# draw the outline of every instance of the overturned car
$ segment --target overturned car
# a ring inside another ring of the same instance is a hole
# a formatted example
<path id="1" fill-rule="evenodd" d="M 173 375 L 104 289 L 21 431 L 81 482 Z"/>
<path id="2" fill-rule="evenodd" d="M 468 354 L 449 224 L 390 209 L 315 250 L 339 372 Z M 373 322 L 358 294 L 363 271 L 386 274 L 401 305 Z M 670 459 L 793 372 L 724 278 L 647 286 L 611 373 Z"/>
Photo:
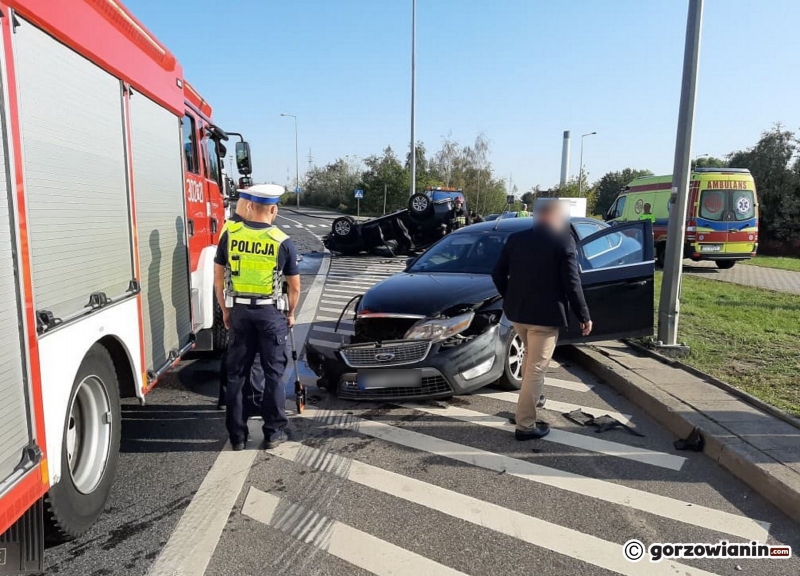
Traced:
<path id="1" fill-rule="evenodd" d="M 323 239 L 324 246 L 334 252 L 345 254 L 355 254 L 380 250 L 386 250 L 393 254 L 407 254 L 424 249 L 443 237 L 450 229 L 449 215 L 454 204 L 451 196 L 442 196 L 426 191 L 426 193 L 417 193 L 409 198 L 408 207 L 383 216 L 360 222 L 349 216 L 343 216 L 333 220 L 331 232 Z"/>
<path id="2" fill-rule="evenodd" d="M 502 301 L 489 275 L 509 234 L 532 225 L 532 218 L 518 218 L 471 225 L 445 237 L 419 257 L 409 259 L 406 270 L 375 285 L 354 302 L 353 335 L 344 336 L 338 349 L 307 346 L 308 364 L 320 378 L 319 384 L 343 398 L 371 400 L 442 398 L 471 391 L 495 382 L 508 389 L 520 388 L 525 346 L 502 311 Z M 563 329 L 558 344 L 653 334 L 653 282 L 654 270 L 651 223 L 645 221 L 612 227 L 594 219 L 572 218 L 571 231 L 576 240 L 584 293 L 595 323 L 591 337 L 581 337 L 577 319 L 572 318 L 569 329 Z"/>

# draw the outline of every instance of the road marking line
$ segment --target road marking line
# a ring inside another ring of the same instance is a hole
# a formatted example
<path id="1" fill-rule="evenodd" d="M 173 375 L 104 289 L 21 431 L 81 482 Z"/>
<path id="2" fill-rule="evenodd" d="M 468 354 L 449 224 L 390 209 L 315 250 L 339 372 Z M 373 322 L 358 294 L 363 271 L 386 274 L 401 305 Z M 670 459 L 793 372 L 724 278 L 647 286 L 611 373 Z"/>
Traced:
<path id="1" fill-rule="evenodd" d="M 468 576 L 458 571 L 335 520 L 330 519 L 312 510 L 251 487 L 248 492 L 242 510 L 244 515 L 283 532 L 300 541 L 318 548 L 351 564 L 378 576 Z"/>
<path id="2" fill-rule="evenodd" d="M 355 460 L 292 442 L 283 445 L 271 452 L 281 458 L 338 476 L 358 484 L 522 541 L 589 564 L 629 576 L 656 575 L 673 576 L 679 572 L 691 576 L 712 576 L 712 573 L 672 561 L 667 562 L 636 564 L 627 560 L 622 553 L 622 545 L 587 534 L 432 484 L 389 471 Z"/>
<path id="3" fill-rule="evenodd" d="M 569 446 L 597 453 L 621 458 L 678 471 L 682 468 L 687 458 L 666 453 L 640 448 L 552 428 L 550 434 L 541 440 Z M 445 408 L 438 408 L 408 403 L 402 405 L 408 408 L 439 416 L 476 424 L 513 433 L 516 427 L 506 418 L 500 417 L 450 405 Z"/>
<path id="4" fill-rule="evenodd" d="M 331 317 L 327 316 L 317 315 L 314 320 L 315 323 L 320 321 L 331 322 L 336 322 L 340 319 L 337 317 Z M 347 318 L 343 318 L 340 323 L 340 325 L 352 325 L 353 323 L 352 319 Z"/>
<path id="5" fill-rule="evenodd" d="M 335 349 L 340 347 L 343 344 L 340 342 L 336 342 L 321 340 L 313 338 L 309 338 L 307 343 L 320 347 L 331 348 Z"/>
<path id="6" fill-rule="evenodd" d="M 257 452 L 253 450 L 236 452 L 231 451 L 227 442 L 183 514 L 178 524 L 148 573 L 151 576 L 200 576 L 204 574 L 218 541 L 227 522 L 230 511 L 235 503 L 247 477 Z"/>
<path id="7" fill-rule="evenodd" d="M 334 334 L 354 335 L 354 331 L 350 330 L 344 329 L 340 327 L 338 331 L 333 327 L 330 327 L 314 325 L 312 331 L 329 333 Z"/>
<path id="8" fill-rule="evenodd" d="M 581 382 L 576 382 L 555 378 L 545 377 L 545 385 L 581 392 L 586 392 L 591 390 L 594 386 L 594 385 Z M 552 361 L 551 366 L 552 368 Z"/>
<path id="9" fill-rule="evenodd" d="M 338 309 L 319 306 L 318 309 L 319 311 L 328 312 L 339 314 L 343 311 L 342 310 L 341 308 Z"/>
<path id="10" fill-rule="evenodd" d="M 363 292 L 361 291 L 343 290 L 326 286 L 325 291 L 326 294 L 331 292 L 336 293 L 347 294 L 351 296 L 351 297 L 363 294 Z"/>
<path id="11" fill-rule="evenodd" d="M 230 442 L 226 443 L 184 512 L 166 544 L 159 554 L 148 572 L 149 576 L 203 576 L 226 524 L 231 510 L 244 484 L 257 453 L 253 450 L 234 452 L 230 450 Z M 313 319 L 330 265 L 330 254 L 326 250 L 315 278 L 304 299 L 297 316 L 298 327 L 296 331 L 301 351 L 305 343 L 306 335 Z M 287 370 L 283 382 L 295 375 Z"/>
<path id="12" fill-rule="evenodd" d="M 322 303 L 323 302 L 324 303 L 326 299 L 331 299 L 347 301 L 353 298 L 351 296 L 344 294 L 329 294 L 326 292 L 323 297 Z"/>
<path id="13" fill-rule="evenodd" d="M 576 410 L 580 410 L 595 417 L 603 415 L 608 415 L 625 424 L 630 424 L 631 415 L 616 412 L 599 408 L 595 408 L 552 400 L 548 398 L 543 409 L 549 411 L 561 413 L 567 413 Z M 519 393 L 513 392 L 483 391 L 479 391 L 475 395 L 492 398 L 516 404 L 519 398 Z"/>
<path id="14" fill-rule="evenodd" d="M 346 418 L 344 423 L 340 424 L 363 435 L 500 473 L 504 473 L 529 481 L 545 485 L 658 516 L 750 540 L 765 542 L 769 533 L 770 523 L 751 519 L 747 517 L 718 510 L 614 483 L 553 468 L 441 439 L 376 421 L 364 419 L 348 414 L 348 410 L 321 410 L 312 406 L 306 406 L 306 414 L 329 425 L 337 418 Z"/>

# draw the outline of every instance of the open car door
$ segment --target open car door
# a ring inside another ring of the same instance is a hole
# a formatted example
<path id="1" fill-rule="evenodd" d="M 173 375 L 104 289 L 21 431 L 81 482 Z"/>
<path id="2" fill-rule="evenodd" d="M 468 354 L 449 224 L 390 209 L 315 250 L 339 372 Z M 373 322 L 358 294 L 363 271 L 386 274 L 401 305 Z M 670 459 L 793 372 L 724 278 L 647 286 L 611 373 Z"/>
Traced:
<path id="1" fill-rule="evenodd" d="M 593 323 L 593 331 L 589 337 L 580 336 L 579 321 L 572 312 L 568 329 L 562 329 L 560 341 L 572 343 L 653 335 L 654 322 L 654 257 L 652 224 L 648 221 L 639 221 L 604 229 L 585 238 L 578 243 L 577 254 L 584 294 Z"/>

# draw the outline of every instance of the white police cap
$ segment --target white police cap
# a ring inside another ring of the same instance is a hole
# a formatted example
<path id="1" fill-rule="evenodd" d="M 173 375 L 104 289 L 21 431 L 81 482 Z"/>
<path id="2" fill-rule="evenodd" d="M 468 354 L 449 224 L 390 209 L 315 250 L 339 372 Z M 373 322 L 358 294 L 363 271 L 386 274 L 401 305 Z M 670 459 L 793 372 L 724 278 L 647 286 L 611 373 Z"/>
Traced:
<path id="1" fill-rule="evenodd" d="M 277 204 L 285 191 L 284 186 L 273 184 L 258 184 L 245 189 L 238 190 L 239 198 L 261 204 Z"/>

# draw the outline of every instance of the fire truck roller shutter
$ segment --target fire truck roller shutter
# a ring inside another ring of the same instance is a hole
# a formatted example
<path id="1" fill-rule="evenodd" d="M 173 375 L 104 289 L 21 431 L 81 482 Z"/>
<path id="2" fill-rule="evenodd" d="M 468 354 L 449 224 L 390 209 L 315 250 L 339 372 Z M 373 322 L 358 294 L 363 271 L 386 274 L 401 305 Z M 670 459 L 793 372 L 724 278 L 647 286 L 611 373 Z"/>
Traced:
<path id="1" fill-rule="evenodd" d="M 179 350 L 188 343 L 192 329 L 190 311 L 190 277 L 188 269 L 188 251 L 186 239 L 185 202 L 179 119 L 140 93 L 133 93 L 130 100 L 131 140 L 133 155 L 133 178 L 136 201 L 146 360 L 147 368 L 158 369 L 166 363 L 170 350 Z"/>
<path id="2" fill-rule="evenodd" d="M 13 206 L 9 185 L 9 163 L 6 157 L 6 127 L 3 109 L 0 109 L 0 294 L 4 295 L 0 299 L 0 485 L 8 478 L 22 459 L 22 450 L 30 441 L 30 430 L 28 425 L 21 337 L 19 327 L 21 323 L 20 317 L 19 294 L 14 272 L 14 237 L 12 233 L 12 218 Z"/>
<path id="3" fill-rule="evenodd" d="M 35 308 L 52 312 L 53 316 L 62 319 L 84 311 L 92 293 L 103 292 L 109 299 L 125 295 L 133 278 L 132 248 L 125 161 L 121 82 L 26 21 L 21 20 L 14 36 L 19 94 L 23 155 Z"/>

